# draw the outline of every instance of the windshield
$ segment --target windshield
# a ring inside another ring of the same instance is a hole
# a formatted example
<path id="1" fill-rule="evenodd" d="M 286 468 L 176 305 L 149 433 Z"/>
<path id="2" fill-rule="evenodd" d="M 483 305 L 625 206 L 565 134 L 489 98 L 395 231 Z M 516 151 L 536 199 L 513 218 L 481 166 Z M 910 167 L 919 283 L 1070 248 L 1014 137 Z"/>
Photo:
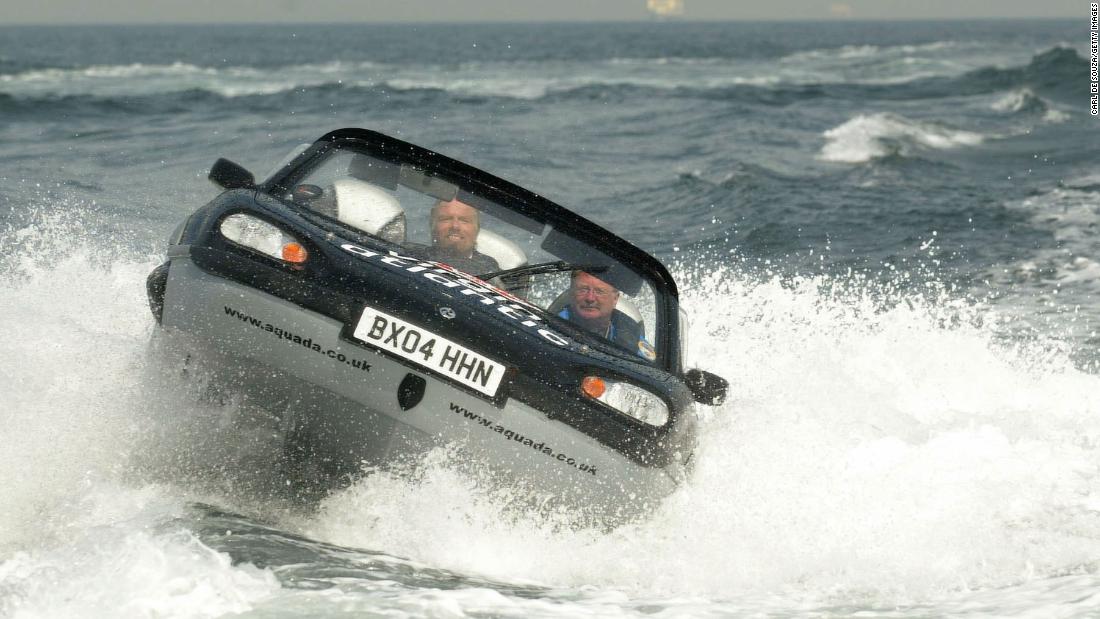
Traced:
<path id="1" fill-rule="evenodd" d="M 655 280 L 615 257 L 614 243 L 625 245 L 621 240 L 597 242 L 593 230 L 607 237 L 607 233 L 576 217 L 574 222 L 553 221 L 558 217 L 544 217 L 529 203 L 518 204 L 516 197 L 485 186 L 484 179 L 465 179 L 447 170 L 434 170 L 420 161 L 404 161 L 391 152 L 373 153 L 352 143 L 321 150 L 271 186 L 278 196 L 392 244 L 399 253 L 446 264 L 475 276 L 484 276 L 490 283 L 545 310 L 550 318 L 585 340 L 616 346 L 643 360 L 656 361 L 666 354 L 658 343 L 666 341 L 661 330 L 669 312 Z"/>

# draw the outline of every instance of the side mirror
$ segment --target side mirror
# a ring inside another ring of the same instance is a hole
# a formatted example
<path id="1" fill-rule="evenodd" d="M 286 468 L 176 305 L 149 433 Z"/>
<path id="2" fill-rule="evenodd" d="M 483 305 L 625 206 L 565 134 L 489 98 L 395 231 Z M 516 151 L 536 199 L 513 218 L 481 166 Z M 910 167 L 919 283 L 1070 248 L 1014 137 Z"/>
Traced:
<path id="1" fill-rule="evenodd" d="M 696 401 L 703 404 L 713 406 L 722 404 L 726 398 L 729 384 L 727 380 L 709 372 L 698 369 L 691 369 L 684 373 L 684 378 Z"/>
<path id="2" fill-rule="evenodd" d="M 223 158 L 219 158 L 212 167 L 208 176 L 209 180 L 226 189 L 250 189 L 255 187 L 255 179 L 252 173 L 238 164 Z"/>

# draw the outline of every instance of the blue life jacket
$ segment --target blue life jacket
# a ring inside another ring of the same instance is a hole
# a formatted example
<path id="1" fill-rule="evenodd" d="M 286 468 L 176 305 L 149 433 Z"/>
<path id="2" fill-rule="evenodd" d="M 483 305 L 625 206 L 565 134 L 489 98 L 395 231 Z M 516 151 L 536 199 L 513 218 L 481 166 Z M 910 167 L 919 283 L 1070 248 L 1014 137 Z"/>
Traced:
<path id="1" fill-rule="evenodd" d="M 656 358 L 655 350 L 651 344 L 645 339 L 643 326 L 619 310 L 614 310 L 608 332 L 606 336 L 609 340 L 629 350 L 635 351 L 637 355 L 651 361 Z M 578 320 L 574 319 L 571 309 L 571 305 L 566 305 L 557 316 L 576 324 L 580 324 Z"/>

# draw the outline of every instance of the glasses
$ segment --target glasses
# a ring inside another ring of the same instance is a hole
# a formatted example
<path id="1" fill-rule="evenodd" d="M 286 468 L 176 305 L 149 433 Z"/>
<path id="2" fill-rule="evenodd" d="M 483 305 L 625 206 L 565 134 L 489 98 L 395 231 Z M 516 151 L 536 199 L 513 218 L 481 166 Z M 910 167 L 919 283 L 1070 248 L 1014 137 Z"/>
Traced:
<path id="1" fill-rule="evenodd" d="M 602 288 L 587 286 L 579 286 L 574 288 L 574 294 L 577 296 L 586 296 L 591 294 L 600 299 L 604 299 L 607 298 L 613 294 L 612 290 L 606 288 Z"/>

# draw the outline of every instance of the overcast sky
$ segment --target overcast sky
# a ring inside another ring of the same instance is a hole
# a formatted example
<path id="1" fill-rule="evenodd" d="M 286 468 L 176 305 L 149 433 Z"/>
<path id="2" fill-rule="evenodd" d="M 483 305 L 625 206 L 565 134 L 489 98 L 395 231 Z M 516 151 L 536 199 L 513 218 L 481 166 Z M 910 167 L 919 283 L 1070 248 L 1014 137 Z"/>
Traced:
<path id="1" fill-rule="evenodd" d="M 647 19 L 644 0 L 264 0 L 0 0 L 0 24 L 53 23 L 292 22 L 460 22 L 511 21 L 594 21 Z M 1080 0 L 686 0 L 683 19 L 696 20 L 943 19 L 1000 18 L 1087 18 L 1089 2 Z"/>

